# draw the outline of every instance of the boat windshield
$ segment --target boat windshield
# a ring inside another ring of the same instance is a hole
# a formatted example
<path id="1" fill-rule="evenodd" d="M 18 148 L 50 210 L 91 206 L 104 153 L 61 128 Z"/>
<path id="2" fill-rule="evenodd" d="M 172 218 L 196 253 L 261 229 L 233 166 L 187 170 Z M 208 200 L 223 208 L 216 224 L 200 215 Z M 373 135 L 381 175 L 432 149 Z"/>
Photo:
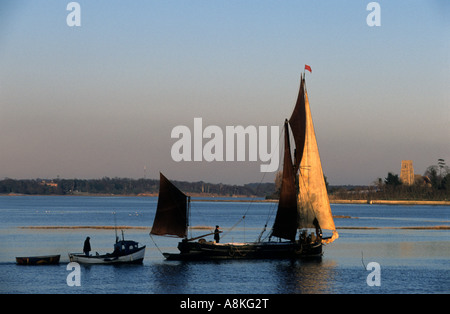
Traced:
<path id="1" fill-rule="evenodd" d="M 134 250 L 138 248 L 138 243 L 134 241 L 120 241 L 114 244 L 114 251 L 117 252 L 125 252 Z"/>

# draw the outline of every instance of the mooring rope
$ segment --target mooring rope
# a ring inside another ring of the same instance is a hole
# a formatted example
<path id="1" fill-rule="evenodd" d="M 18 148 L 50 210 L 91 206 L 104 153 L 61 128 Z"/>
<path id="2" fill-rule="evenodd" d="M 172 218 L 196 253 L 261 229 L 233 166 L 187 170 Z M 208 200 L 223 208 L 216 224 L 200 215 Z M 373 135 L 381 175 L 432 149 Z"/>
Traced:
<path id="1" fill-rule="evenodd" d="M 158 246 L 153 238 L 151 233 L 149 233 L 149 235 L 151 239 L 155 246 L 162 255 L 163 255 L 163 253 Z"/>

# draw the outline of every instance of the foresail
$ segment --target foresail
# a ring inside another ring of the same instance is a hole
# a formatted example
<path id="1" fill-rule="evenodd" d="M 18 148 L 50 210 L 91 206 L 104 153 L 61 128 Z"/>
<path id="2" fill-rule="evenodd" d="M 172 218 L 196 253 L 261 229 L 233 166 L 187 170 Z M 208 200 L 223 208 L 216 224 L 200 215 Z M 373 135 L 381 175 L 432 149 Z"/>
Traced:
<path id="1" fill-rule="evenodd" d="M 313 223 L 314 219 L 318 220 L 321 229 L 331 230 L 335 233 L 334 238 L 337 238 L 337 234 L 331 211 L 330 205 L 325 184 L 315 133 L 312 119 L 310 109 L 306 88 L 304 88 L 305 104 L 305 116 L 306 120 L 305 127 L 305 141 L 301 161 L 299 167 L 299 184 L 298 205 L 300 220 L 299 228 L 315 228 Z"/>
<path id="2" fill-rule="evenodd" d="M 181 237 L 185 237 L 187 232 L 187 227 L 188 223 L 187 218 L 187 196 L 175 186 L 160 172 L 160 188 L 156 213 L 152 229 L 151 230 L 151 234 L 164 236 L 165 235 Z"/>
<path id="3" fill-rule="evenodd" d="M 289 138 L 289 127 L 286 120 L 285 127 L 285 142 L 284 157 L 283 174 L 277 213 L 273 227 L 272 236 L 273 236 L 290 240 L 294 240 L 296 235 L 298 224 L 297 202 L 296 197 L 295 175 L 292 162 Z"/>

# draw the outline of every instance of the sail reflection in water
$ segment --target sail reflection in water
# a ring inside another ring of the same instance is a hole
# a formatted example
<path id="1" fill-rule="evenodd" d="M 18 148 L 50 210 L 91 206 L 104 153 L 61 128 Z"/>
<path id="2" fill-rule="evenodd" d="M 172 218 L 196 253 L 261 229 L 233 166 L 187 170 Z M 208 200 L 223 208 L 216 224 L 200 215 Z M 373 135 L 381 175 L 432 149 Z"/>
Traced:
<path id="1" fill-rule="evenodd" d="M 202 294 L 215 293 L 261 293 L 292 294 L 303 293 L 335 293 L 339 274 L 336 261 L 321 259 L 296 260 L 281 260 L 225 260 L 186 262 L 182 261 L 166 262 L 153 263 L 151 270 L 153 279 L 152 288 L 153 293 L 171 294 L 186 293 L 198 293 Z M 365 283 L 363 277 L 361 282 Z"/>
<path id="2" fill-rule="evenodd" d="M 274 275 L 278 281 L 277 288 L 277 293 L 286 293 L 287 290 L 290 293 L 306 294 L 329 293 L 334 293 L 334 284 L 336 280 L 337 273 L 336 268 L 336 264 L 333 260 L 314 259 L 310 260 L 305 260 L 287 263 L 274 263 Z"/>

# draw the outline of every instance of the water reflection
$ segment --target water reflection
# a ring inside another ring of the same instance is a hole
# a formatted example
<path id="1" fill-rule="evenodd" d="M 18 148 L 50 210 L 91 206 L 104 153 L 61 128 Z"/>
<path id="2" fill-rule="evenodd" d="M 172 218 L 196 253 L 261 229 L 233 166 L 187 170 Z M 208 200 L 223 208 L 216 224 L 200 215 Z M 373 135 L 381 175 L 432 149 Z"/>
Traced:
<path id="1" fill-rule="evenodd" d="M 151 293 L 170 294 L 176 294 L 187 293 L 186 289 L 190 283 L 189 279 L 191 276 L 188 263 L 178 262 L 166 262 L 164 261 L 160 263 L 156 263 L 152 265 L 152 277 L 153 281 L 152 283 L 154 291 Z"/>
<path id="2" fill-rule="evenodd" d="M 334 261 L 326 260 L 325 261 L 321 258 L 316 259 L 300 260 L 287 263 L 276 263 L 274 275 L 278 281 L 277 289 L 277 293 L 309 294 L 326 293 L 333 293 L 333 282 L 335 282 L 336 272 L 336 264 Z"/>
<path id="3" fill-rule="evenodd" d="M 336 280 L 337 273 L 336 264 L 333 260 L 324 260 L 320 259 L 289 261 L 291 260 L 234 260 L 191 262 L 172 262 L 163 261 L 151 264 L 151 271 L 152 293 L 170 294 L 175 293 L 264 293 L 287 294 L 333 293 L 333 284 Z"/>

